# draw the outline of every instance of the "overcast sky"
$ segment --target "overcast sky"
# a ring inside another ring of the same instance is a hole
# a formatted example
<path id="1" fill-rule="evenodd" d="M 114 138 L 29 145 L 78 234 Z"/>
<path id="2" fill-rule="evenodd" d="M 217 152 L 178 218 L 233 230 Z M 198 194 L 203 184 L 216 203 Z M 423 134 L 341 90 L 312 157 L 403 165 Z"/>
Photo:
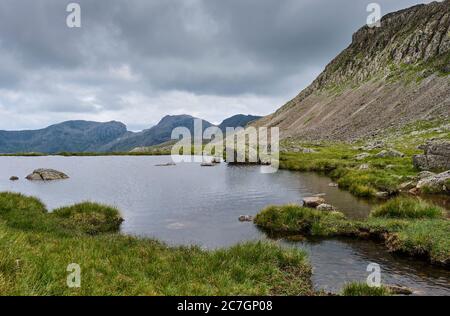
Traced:
<path id="1" fill-rule="evenodd" d="M 149 128 L 167 114 L 189 114 L 217 123 L 229 116 L 239 113 L 261 115 L 270 114 L 306 87 L 340 51 L 350 44 L 352 34 L 365 23 L 368 15 L 366 8 L 373 0 L 113 0 L 0 0 L 0 129 L 32 129 L 67 120 L 80 119 L 100 121 L 118 120 L 126 123 L 131 131 Z M 432 1 L 398 0 L 378 0 L 384 14 L 417 4 Z M 68 28 L 66 7 L 72 1 L 81 5 L 81 28 Z"/>

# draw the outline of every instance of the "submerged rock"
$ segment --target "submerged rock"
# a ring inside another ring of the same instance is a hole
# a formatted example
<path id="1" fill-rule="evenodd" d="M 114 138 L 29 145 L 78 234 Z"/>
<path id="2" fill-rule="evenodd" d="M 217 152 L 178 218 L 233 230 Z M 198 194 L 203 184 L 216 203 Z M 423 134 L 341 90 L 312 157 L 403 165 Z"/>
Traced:
<path id="1" fill-rule="evenodd" d="M 422 170 L 445 170 L 450 169 L 450 141 L 433 141 L 419 147 L 419 149 L 425 150 L 423 155 L 417 155 L 413 157 L 413 163 L 416 168 Z"/>
<path id="2" fill-rule="evenodd" d="M 52 169 L 36 169 L 31 174 L 26 177 L 27 180 L 34 181 L 47 181 L 60 180 L 66 179 L 70 178 L 65 173 Z"/>
<path id="3" fill-rule="evenodd" d="M 239 217 L 239 221 L 242 222 L 251 222 L 253 221 L 253 217 L 248 215 L 242 215 Z"/>
<path id="4" fill-rule="evenodd" d="M 325 204 L 325 200 L 323 198 L 316 196 L 314 197 L 309 197 L 303 198 L 303 200 L 304 206 L 312 208 L 317 208 L 319 205 L 324 204 Z"/>
<path id="5" fill-rule="evenodd" d="M 377 198 L 382 199 L 388 198 L 390 194 L 388 193 L 390 192 L 377 192 L 376 195 Z"/>
<path id="6" fill-rule="evenodd" d="M 410 289 L 406 287 L 397 285 L 386 285 L 385 288 L 387 288 L 391 294 L 392 293 L 394 295 L 412 295 L 414 292 Z"/>
<path id="7" fill-rule="evenodd" d="M 177 165 L 173 162 L 169 162 L 165 164 L 158 164 L 154 166 L 160 167 L 175 166 Z"/>

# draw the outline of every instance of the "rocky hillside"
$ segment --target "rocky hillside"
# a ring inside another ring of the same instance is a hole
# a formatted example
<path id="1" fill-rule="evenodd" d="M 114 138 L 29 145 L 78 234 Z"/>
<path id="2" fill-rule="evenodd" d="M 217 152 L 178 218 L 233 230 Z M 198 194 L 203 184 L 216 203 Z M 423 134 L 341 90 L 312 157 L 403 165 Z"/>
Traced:
<path id="1" fill-rule="evenodd" d="M 380 28 L 370 28 L 366 26 L 355 33 L 351 45 L 332 61 L 313 83 L 275 113 L 258 121 L 255 126 L 279 126 L 283 137 L 296 137 L 308 140 L 338 140 L 351 141 L 380 134 L 388 128 L 401 126 L 419 120 L 440 118 L 446 120 L 450 118 L 450 0 L 421 5 L 386 15 L 382 20 Z"/>

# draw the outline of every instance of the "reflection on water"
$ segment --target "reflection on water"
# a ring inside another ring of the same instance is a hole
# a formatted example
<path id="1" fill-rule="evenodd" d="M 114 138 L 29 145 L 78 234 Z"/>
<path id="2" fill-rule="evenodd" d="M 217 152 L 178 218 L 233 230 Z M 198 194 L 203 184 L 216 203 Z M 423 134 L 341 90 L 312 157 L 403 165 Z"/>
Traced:
<path id="1" fill-rule="evenodd" d="M 261 174 L 257 166 L 249 167 L 220 165 L 213 168 L 202 168 L 197 164 L 182 164 L 172 167 L 158 167 L 154 165 L 170 162 L 171 157 L 0 157 L 0 190 L 18 191 L 40 197 L 50 209 L 78 202 L 89 200 L 110 204 L 118 207 L 122 211 L 125 221 L 122 227 L 124 233 L 158 238 L 172 244 L 194 243 L 209 248 L 228 246 L 246 240 L 258 238 L 262 236 L 253 225 L 243 224 L 238 221 L 239 215 L 255 215 L 264 207 L 271 204 L 301 203 L 302 197 L 326 192 L 326 199 L 342 209 L 350 216 L 366 216 L 370 209 L 368 203 L 356 199 L 348 193 L 328 186 L 329 179 L 312 174 L 303 174 L 286 171 L 280 171 L 274 174 Z M 43 183 L 21 180 L 17 182 L 7 181 L 11 175 L 17 175 L 22 179 L 33 170 L 41 167 L 58 169 L 68 174 L 71 178 L 63 181 Z"/>
<path id="2" fill-rule="evenodd" d="M 381 266 L 381 274 L 382 284 L 406 286 L 414 291 L 414 295 L 450 295 L 450 271 L 443 268 L 433 267 L 423 261 L 388 253 L 383 245 L 368 241 L 344 239 L 334 239 L 332 240 L 321 240 L 302 242 L 293 242 L 283 241 L 282 243 L 293 247 L 297 247 L 307 251 L 313 267 L 313 281 L 317 289 L 335 293 L 339 292 L 349 280 L 365 282 L 370 273 L 366 271 L 369 264 L 376 263 Z"/>
<path id="3" fill-rule="evenodd" d="M 15 191 L 39 197 L 49 209 L 88 200 L 109 204 L 119 208 L 125 220 L 122 229 L 124 233 L 160 239 L 174 245 L 199 245 L 206 248 L 226 247 L 243 241 L 266 239 L 265 235 L 250 223 L 240 223 L 237 218 L 241 215 L 256 215 L 262 208 L 272 204 L 301 203 L 302 197 L 324 193 L 327 202 L 334 205 L 352 218 L 364 218 L 369 213 L 371 206 L 368 202 L 357 199 L 347 192 L 329 186 L 330 179 L 311 173 L 300 173 L 281 170 L 274 174 L 262 174 L 257 166 L 228 166 L 224 164 L 211 168 L 203 168 L 198 164 L 182 164 L 170 167 L 158 167 L 154 165 L 170 162 L 170 157 L 124 157 L 0 157 L 0 191 Z M 387 253 L 382 246 L 377 248 L 370 243 L 332 240 L 315 243 L 299 243 L 295 245 L 308 250 L 315 270 L 314 279 L 318 286 L 332 290 L 339 290 L 344 282 L 364 279 L 367 261 L 380 262 L 385 270 L 383 276 L 390 280 L 400 278 L 403 284 L 427 294 L 449 292 L 450 276 L 438 269 L 432 268 L 424 269 L 421 263 L 404 261 Z M 68 173 L 70 180 L 42 183 L 23 180 L 26 175 L 36 168 L 52 168 Z M 15 183 L 8 180 L 11 175 L 19 176 L 21 180 Z M 436 282 L 440 277 L 443 281 Z"/>

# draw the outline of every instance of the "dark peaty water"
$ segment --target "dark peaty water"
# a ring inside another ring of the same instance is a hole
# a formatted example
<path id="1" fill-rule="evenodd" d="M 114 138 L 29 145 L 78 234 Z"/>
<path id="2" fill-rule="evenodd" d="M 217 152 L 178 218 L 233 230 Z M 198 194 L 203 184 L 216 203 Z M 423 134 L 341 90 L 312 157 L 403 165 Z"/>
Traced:
<path id="1" fill-rule="evenodd" d="M 240 223 L 237 218 L 241 215 L 255 215 L 266 206 L 272 204 L 301 203 L 302 197 L 324 193 L 327 201 L 342 210 L 351 218 L 364 218 L 372 208 L 367 202 L 357 199 L 348 193 L 329 186 L 330 179 L 311 173 L 300 173 L 281 170 L 274 174 L 262 174 L 259 167 L 219 165 L 215 167 L 202 167 L 198 164 L 181 164 L 169 167 L 158 167 L 154 165 L 170 162 L 170 157 L 124 157 L 0 157 L 0 191 L 13 191 L 39 197 L 50 209 L 88 200 L 114 205 L 120 209 L 125 220 L 122 229 L 123 233 L 155 238 L 174 245 L 199 245 L 206 248 L 226 247 L 243 241 L 265 239 L 265 235 L 250 223 Z M 381 246 L 368 242 L 353 242 L 345 240 L 327 240 L 329 241 L 294 243 L 296 247 L 304 248 L 309 252 L 314 268 L 314 280 L 317 287 L 337 292 L 347 282 L 364 280 L 368 274 L 365 269 L 373 261 L 382 265 L 384 281 L 388 283 L 396 283 L 410 287 L 424 294 L 450 294 L 450 272 L 413 261 L 409 261 L 389 254 Z M 30 182 L 22 178 L 37 168 L 53 168 L 67 173 L 71 179 L 55 182 Z M 20 176 L 21 181 L 9 182 L 9 176 Z"/>

